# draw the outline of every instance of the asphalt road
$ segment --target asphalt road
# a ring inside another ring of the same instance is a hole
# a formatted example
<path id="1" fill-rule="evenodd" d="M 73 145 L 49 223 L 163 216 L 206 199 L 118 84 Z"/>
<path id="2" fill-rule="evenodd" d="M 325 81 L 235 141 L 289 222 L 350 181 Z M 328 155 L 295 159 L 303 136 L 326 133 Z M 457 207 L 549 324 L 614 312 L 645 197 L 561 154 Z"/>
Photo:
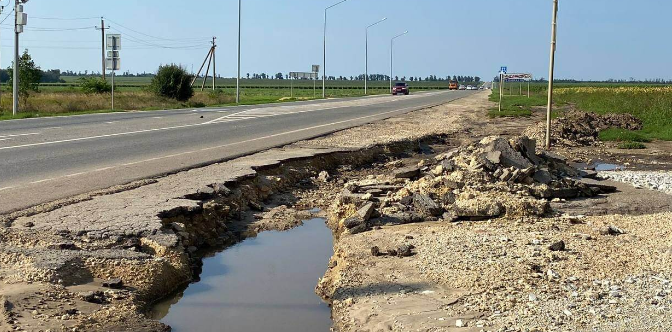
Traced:
<path id="1" fill-rule="evenodd" d="M 232 158 L 377 120 L 447 102 L 469 95 L 473 91 L 441 91 L 415 94 L 408 96 L 383 96 L 236 107 L 99 114 L 4 121 L 0 122 L 0 214 L 14 211 L 80 194 Z"/>

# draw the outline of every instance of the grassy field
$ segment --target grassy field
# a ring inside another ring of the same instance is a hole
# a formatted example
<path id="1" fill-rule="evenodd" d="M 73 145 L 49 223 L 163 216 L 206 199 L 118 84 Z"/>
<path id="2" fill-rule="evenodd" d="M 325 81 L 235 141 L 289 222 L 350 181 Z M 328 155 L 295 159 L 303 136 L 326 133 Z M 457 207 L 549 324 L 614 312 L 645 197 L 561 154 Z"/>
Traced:
<path id="1" fill-rule="evenodd" d="M 20 113 L 15 117 L 11 115 L 11 93 L 4 88 L 0 104 L 0 120 L 37 117 L 70 115 L 107 112 L 111 112 L 111 96 L 107 94 L 85 94 L 77 87 L 51 86 L 53 87 L 41 87 L 41 93 L 31 93 L 25 104 L 21 101 Z M 173 100 L 159 97 L 141 88 L 118 88 L 115 93 L 115 111 L 146 110 L 172 109 L 235 105 L 235 88 L 200 91 L 198 88 L 193 98 L 187 102 L 180 102 Z M 248 105 L 287 102 L 321 98 L 321 90 L 301 89 L 279 88 L 242 88 L 241 93 L 241 104 Z M 363 91 L 356 89 L 327 89 L 328 97 L 351 97 L 363 95 Z M 368 94 L 388 94 L 388 88 L 370 88 Z"/>
<path id="2" fill-rule="evenodd" d="M 644 127 L 641 131 L 631 131 L 616 129 L 609 129 L 600 133 L 600 138 L 605 141 L 612 141 L 625 142 L 621 145 L 630 148 L 637 148 L 642 146 L 642 142 L 648 142 L 652 140 L 672 140 L 672 87 L 663 85 L 629 84 L 585 84 L 566 83 L 556 85 L 554 100 L 556 106 L 571 104 L 580 110 L 601 114 L 612 113 L 629 113 L 642 120 Z M 510 113 L 510 116 L 525 116 L 532 106 L 542 106 L 546 104 L 546 98 L 547 89 L 545 84 L 533 84 L 531 88 L 532 94 L 530 100 L 525 96 L 505 96 L 503 100 L 503 110 Z M 493 91 L 490 99 L 495 102 L 499 100 L 498 91 Z M 489 113 L 499 113 L 494 110 Z"/>
<path id="3" fill-rule="evenodd" d="M 25 103 L 21 102 L 21 113 L 14 118 L 11 113 L 11 95 L 7 86 L 2 87 L 3 96 L 0 102 L 0 120 L 8 119 L 106 112 L 111 112 L 110 95 L 84 94 L 79 86 L 79 77 L 62 77 L 67 83 L 59 84 L 40 84 L 40 93 L 32 93 Z M 216 80 L 216 90 L 212 91 L 211 81 L 207 82 L 205 91 L 200 91 L 202 79 L 196 80 L 196 95 L 188 102 L 180 102 L 155 96 L 144 89 L 151 81 L 151 77 L 115 77 L 115 111 L 170 109 L 235 105 L 235 79 L 221 78 Z M 241 104 L 248 105 L 283 102 L 321 98 L 321 81 L 299 80 L 242 79 L 241 84 Z M 327 97 L 355 97 L 364 95 L 363 81 L 327 81 Z M 416 91 L 447 88 L 447 82 L 408 82 L 412 89 Z M 389 93 L 389 81 L 369 81 L 369 95 Z"/>

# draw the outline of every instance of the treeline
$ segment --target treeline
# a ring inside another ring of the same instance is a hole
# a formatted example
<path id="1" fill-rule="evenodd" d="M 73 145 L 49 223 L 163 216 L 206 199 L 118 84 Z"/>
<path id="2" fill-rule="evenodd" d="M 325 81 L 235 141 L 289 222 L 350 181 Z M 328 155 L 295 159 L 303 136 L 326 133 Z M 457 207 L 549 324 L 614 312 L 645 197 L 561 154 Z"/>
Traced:
<path id="1" fill-rule="evenodd" d="M 409 77 L 403 76 L 401 77 L 397 76 L 393 77 L 395 81 L 412 82 L 423 82 L 421 81 L 434 82 L 449 81 L 453 80 L 465 83 L 481 83 L 481 78 L 477 76 L 452 76 L 448 75 L 444 77 L 439 77 L 435 75 L 431 75 L 423 78 L 419 76 L 417 77 L 413 76 Z M 276 79 L 280 80 L 289 79 L 289 74 L 278 73 L 273 76 L 264 73 L 260 74 L 252 73 L 254 74 L 246 73 L 246 79 Z M 362 74 L 357 76 L 327 76 L 326 80 L 333 81 L 364 81 L 366 75 Z M 370 74 L 368 80 L 371 81 L 390 81 L 390 75 L 379 74 Z"/>
<path id="2" fill-rule="evenodd" d="M 44 71 L 38 68 L 38 72 L 40 76 L 40 83 L 65 83 L 65 81 L 61 79 L 61 72 L 57 69 Z M 8 82 L 11 78 L 13 71 L 10 69 L 0 69 L 0 82 Z"/>
<path id="3" fill-rule="evenodd" d="M 666 84 L 672 84 L 672 79 L 648 79 L 640 80 L 631 78 L 627 80 L 623 79 L 592 80 L 563 79 L 554 79 L 554 83 L 590 84 L 592 83 L 597 84 Z M 538 79 L 533 79 L 532 82 L 539 83 L 548 83 L 548 80 L 542 77 Z M 499 76 L 492 79 L 495 82 L 499 82 Z"/>

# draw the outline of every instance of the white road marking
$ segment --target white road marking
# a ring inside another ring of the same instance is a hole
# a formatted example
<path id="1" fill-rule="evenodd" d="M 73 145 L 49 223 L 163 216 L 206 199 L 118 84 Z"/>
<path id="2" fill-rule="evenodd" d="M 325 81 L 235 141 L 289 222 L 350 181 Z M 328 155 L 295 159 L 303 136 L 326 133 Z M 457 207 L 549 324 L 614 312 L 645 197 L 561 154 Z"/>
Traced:
<path id="1" fill-rule="evenodd" d="M 4 135 L 0 135 L 0 138 L 9 138 L 16 137 L 29 136 L 38 135 L 41 133 L 28 133 L 24 134 L 20 134 Z"/>
<path id="2" fill-rule="evenodd" d="M 115 166 L 106 167 L 90 171 L 80 172 L 58 177 L 31 182 L 30 184 L 36 184 L 72 177 L 98 172 L 106 170 L 135 165 L 158 160 L 177 157 L 195 153 L 201 153 L 206 151 L 238 145 L 277 137 L 320 128 L 327 127 L 344 123 L 371 118 L 383 115 L 402 112 L 413 109 L 423 109 L 432 106 L 431 104 L 427 105 L 412 107 L 375 114 L 366 116 L 324 124 L 280 133 L 237 142 L 230 143 L 212 147 L 158 157 L 123 164 Z M 7 187 L 5 188 L 0 188 L 0 191 L 13 188 L 15 187 Z"/>
<path id="3" fill-rule="evenodd" d="M 4 188 L 0 188 L 0 191 L 8 190 L 13 188 L 15 187 L 2 187 Z"/>
<path id="4" fill-rule="evenodd" d="M 113 124 L 117 122 L 118 121 L 112 121 L 108 122 L 104 122 L 107 124 Z"/>
<path id="5" fill-rule="evenodd" d="M 158 117 L 153 117 L 151 118 L 157 119 L 161 119 L 164 117 L 160 117 L 156 116 Z"/>
<path id="6" fill-rule="evenodd" d="M 229 116 L 224 116 L 224 117 L 203 123 L 192 124 L 158 128 L 110 134 L 92 136 L 52 141 L 27 144 L 4 147 L 0 147 L 0 151 L 7 150 L 30 147 L 52 145 L 61 143 L 78 142 L 104 138 L 126 136 L 136 134 L 155 132 L 186 128 L 197 127 L 210 124 L 215 124 L 225 119 Z M 283 113 L 286 114 L 295 114 L 309 112 L 326 110 L 335 108 L 348 107 L 357 107 L 373 105 L 377 105 L 392 102 L 388 100 L 388 101 L 366 105 L 348 105 L 344 106 L 338 105 L 327 108 L 316 109 L 289 113 Z M 398 112 L 399 110 L 381 113 L 372 116 L 383 114 L 386 114 L 392 112 Z M 249 111 L 242 111 L 231 115 L 241 114 Z M 36 135 L 40 133 L 31 133 L 31 135 Z M 352 120 L 361 119 L 362 118 L 356 118 Z M 281 106 L 284 107 L 293 107 L 291 106 Z M 404 109 L 409 109 L 414 107 L 406 108 Z M 30 134 L 22 134 L 26 136 Z"/>
<path id="7" fill-rule="evenodd" d="M 0 139 L 0 141 L 3 141 L 12 140 L 12 138 L 4 138 Z"/>

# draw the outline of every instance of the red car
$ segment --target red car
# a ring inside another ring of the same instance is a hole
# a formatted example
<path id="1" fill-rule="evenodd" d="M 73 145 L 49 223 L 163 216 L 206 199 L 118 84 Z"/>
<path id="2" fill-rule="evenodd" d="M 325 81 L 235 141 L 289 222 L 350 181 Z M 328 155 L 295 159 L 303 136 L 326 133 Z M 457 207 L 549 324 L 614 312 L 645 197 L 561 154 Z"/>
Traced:
<path id="1" fill-rule="evenodd" d="M 395 95 L 400 94 L 409 95 L 410 93 L 409 88 L 407 83 L 396 83 L 394 87 L 393 86 L 392 94 Z"/>

